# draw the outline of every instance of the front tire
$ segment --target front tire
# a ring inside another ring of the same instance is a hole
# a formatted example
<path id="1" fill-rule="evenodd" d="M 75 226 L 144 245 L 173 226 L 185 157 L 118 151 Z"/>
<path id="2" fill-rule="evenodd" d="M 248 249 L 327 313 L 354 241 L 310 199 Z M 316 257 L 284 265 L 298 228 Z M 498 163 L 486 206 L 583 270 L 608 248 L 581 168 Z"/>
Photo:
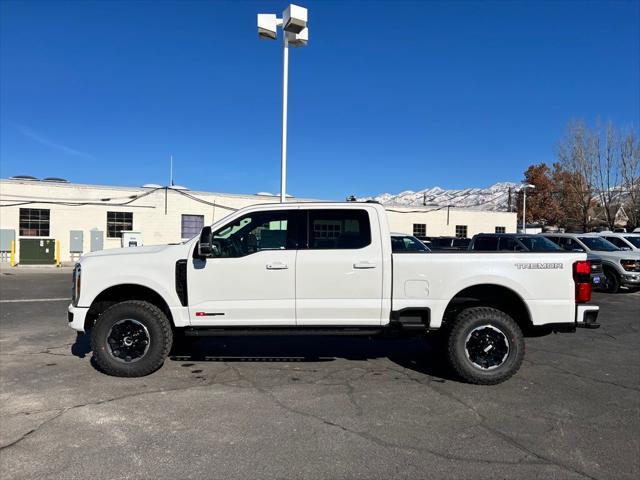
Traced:
<path id="1" fill-rule="evenodd" d="M 472 307 L 464 310 L 456 317 L 449 331 L 447 342 L 447 355 L 450 363 L 455 372 L 468 383 L 487 385 L 498 384 L 508 379 L 518 371 L 523 361 L 525 347 L 522 331 L 515 321 L 507 314 L 497 309 L 489 307 Z"/>
<path id="2" fill-rule="evenodd" d="M 605 278 L 605 282 L 603 290 L 608 293 L 618 293 L 620 286 L 620 281 L 618 276 L 616 272 L 608 267 L 604 269 Z"/>
<path id="3" fill-rule="evenodd" d="M 94 359 L 98 367 L 104 372 L 112 376 L 129 377 L 138 377 L 147 375 L 158 369 L 163 363 L 171 348 L 173 338 L 171 325 L 166 315 L 156 306 L 144 301 L 131 300 L 118 303 L 108 308 L 98 319 L 91 333 L 91 339 Z"/>

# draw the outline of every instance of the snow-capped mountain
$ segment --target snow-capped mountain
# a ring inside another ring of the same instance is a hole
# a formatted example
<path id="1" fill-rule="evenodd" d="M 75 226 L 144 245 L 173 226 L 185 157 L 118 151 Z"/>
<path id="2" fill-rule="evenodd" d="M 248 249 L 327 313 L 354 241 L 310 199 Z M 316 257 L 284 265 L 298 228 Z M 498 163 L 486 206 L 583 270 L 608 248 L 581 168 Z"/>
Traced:
<path id="1" fill-rule="evenodd" d="M 507 211 L 509 204 L 509 192 L 511 188 L 511 204 L 513 210 L 516 200 L 516 189 L 520 184 L 509 182 L 499 182 L 487 188 L 470 188 L 455 190 L 446 190 L 439 187 L 434 187 L 418 191 L 406 191 L 396 194 L 385 193 L 371 197 L 360 198 L 357 200 L 376 200 L 384 205 L 409 206 L 451 206 L 496 211 Z"/>

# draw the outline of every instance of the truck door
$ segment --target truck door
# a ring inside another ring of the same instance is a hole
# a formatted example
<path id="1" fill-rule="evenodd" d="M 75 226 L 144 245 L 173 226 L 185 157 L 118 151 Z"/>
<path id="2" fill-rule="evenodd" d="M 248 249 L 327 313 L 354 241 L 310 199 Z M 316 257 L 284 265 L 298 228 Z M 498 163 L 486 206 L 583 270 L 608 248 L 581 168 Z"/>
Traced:
<path id="1" fill-rule="evenodd" d="M 216 251 L 214 258 L 201 259 L 197 258 L 190 260 L 187 274 L 190 318 L 192 325 L 295 325 L 295 285 L 298 209 L 283 209 L 285 210 L 258 211 L 245 214 L 213 232 L 212 241 Z"/>
<path id="2" fill-rule="evenodd" d="M 298 252 L 296 264 L 296 316 L 298 325 L 381 325 L 383 285 L 383 264 L 380 228 L 375 210 L 371 209 L 309 207 L 306 211 L 307 221 L 307 242 Z"/>

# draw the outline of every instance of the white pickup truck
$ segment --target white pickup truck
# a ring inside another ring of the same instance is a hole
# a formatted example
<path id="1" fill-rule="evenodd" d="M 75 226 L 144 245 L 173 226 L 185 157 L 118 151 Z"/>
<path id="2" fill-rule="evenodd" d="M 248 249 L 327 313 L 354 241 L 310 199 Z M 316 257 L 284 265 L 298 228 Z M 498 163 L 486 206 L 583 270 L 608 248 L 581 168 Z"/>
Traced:
<path id="1" fill-rule="evenodd" d="M 69 327 L 81 332 L 91 331 L 93 354 L 98 366 L 108 374 L 120 376 L 144 376 L 159 368 L 170 351 L 174 336 L 301 334 L 336 334 L 371 335 L 385 333 L 423 335 L 434 330 L 442 340 L 451 366 L 464 381 L 491 385 L 506 380 L 520 368 L 524 353 L 524 333 L 532 331 L 575 331 L 575 326 L 597 328 L 598 306 L 588 305 L 591 295 L 590 270 L 585 253 L 442 252 L 393 253 L 385 209 L 377 203 L 287 203 L 260 205 L 241 209 L 202 231 L 201 235 L 181 244 L 105 250 L 84 255 L 74 269 L 72 302 L 68 310 Z"/>

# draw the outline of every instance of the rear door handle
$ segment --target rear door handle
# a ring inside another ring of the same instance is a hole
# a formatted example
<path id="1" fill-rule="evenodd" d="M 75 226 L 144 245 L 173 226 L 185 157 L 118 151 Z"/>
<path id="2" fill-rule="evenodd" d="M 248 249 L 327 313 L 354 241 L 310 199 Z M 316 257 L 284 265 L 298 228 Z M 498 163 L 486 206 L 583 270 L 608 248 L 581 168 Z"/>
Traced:
<path id="1" fill-rule="evenodd" d="M 353 264 L 353 268 L 356 269 L 369 269 L 376 268 L 376 263 L 367 261 L 363 261 L 365 262 L 358 262 Z"/>
<path id="2" fill-rule="evenodd" d="M 280 262 L 273 262 L 275 263 L 270 263 L 266 265 L 266 269 L 269 270 L 277 270 L 288 269 L 288 265 L 284 263 Z"/>

